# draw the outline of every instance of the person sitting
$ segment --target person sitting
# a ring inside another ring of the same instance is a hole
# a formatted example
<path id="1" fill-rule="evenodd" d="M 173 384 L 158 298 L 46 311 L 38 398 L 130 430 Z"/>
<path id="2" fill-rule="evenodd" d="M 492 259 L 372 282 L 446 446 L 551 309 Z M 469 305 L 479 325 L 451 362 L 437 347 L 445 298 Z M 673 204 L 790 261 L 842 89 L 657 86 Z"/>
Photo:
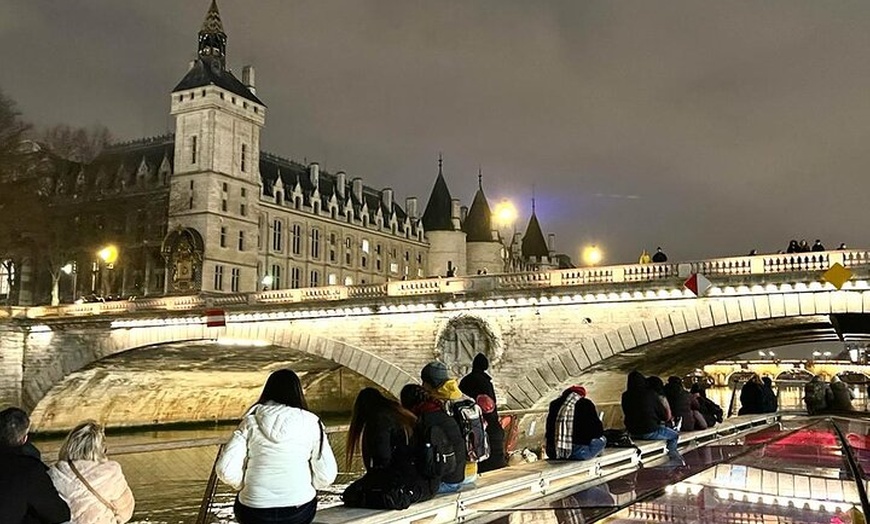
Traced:
<path id="1" fill-rule="evenodd" d="M 698 403 L 698 410 L 704 419 L 707 427 L 710 428 L 723 421 L 724 417 L 724 412 L 720 406 L 707 397 L 705 388 L 701 385 L 697 383 L 692 385 L 689 393 L 694 396 Z"/>
<path id="2" fill-rule="evenodd" d="M 665 425 L 673 429 L 679 429 L 680 421 L 676 421 L 667 398 L 664 388 L 664 384 L 661 378 L 657 376 L 646 377 L 646 383 L 648 388 L 655 393 L 659 400 L 662 404 L 665 411 Z"/>
<path id="3" fill-rule="evenodd" d="M 586 397 L 586 389 L 578 384 L 568 388 L 556 399 L 550 403 L 545 430 L 547 456 L 554 459 L 585 460 L 593 458 L 602 452 L 607 442 L 604 436 L 604 429 L 596 408 L 593 402 Z"/>
<path id="4" fill-rule="evenodd" d="M 652 262 L 656 263 L 660 263 L 667 262 L 668 258 L 666 254 L 663 251 L 661 247 L 657 247 L 656 251 L 652 257 Z"/>
<path id="5" fill-rule="evenodd" d="M 350 425 L 347 436 L 346 456 L 347 466 L 351 467 L 356 449 L 360 449 L 366 474 L 346 488 L 342 496 L 345 505 L 353 507 L 366 507 L 378 509 L 403 509 L 411 504 L 431 498 L 438 488 L 439 479 L 425 479 L 417 472 L 415 451 L 417 440 L 413 432 L 417 417 L 397 402 L 387 398 L 375 388 L 364 388 L 358 395 L 354 404 Z"/>
<path id="6" fill-rule="evenodd" d="M 853 411 L 852 401 L 854 397 L 847 384 L 841 380 L 838 376 L 834 375 L 830 381 L 831 401 L 828 409 L 831 411 Z"/>
<path id="7" fill-rule="evenodd" d="M 58 453 L 58 460 L 49 470 L 49 475 L 61 496 L 69 505 L 73 522 L 85 522 L 95 524 L 119 524 L 128 522 L 132 516 L 135 504 L 133 495 L 122 471 L 120 464 L 107 458 L 106 453 L 104 427 L 93 420 L 80 423 L 67 435 Z"/>
<path id="8" fill-rule="evenodd" d="M 827 410 L 833 399 L 831 390 L 829 385 L 822 380 L 821 376 L 816 375 L 806 384 L 804 390 L 805 394 L 804 399 L 808 414 L 813 415 L 819 414 Z"/>
<path id="9" fill-rule="evenodd" d="M 486 472 L 507 466 L 504 446 L 505 432 L 500 422 L 497 407 L 497 402 L 491 376 L 487 373 L 489 366 L 489 361 L 483 353 L 478 353 L 474 358 L 472 364 L 472 371 L 459 382 L 459 389 L 467 396 L 476 400 L 482 395 L 488 396 L 492 403 L 492 410 L 488 412 L 484 409 L 484 417 L 486 421 L 486 432 L 490 447 L 490 457 L 478 464 L 478 472 Z M 483 408 L 482 403 L 478 401 L 479 405 Z"/>
<path id="10" fill-rule="evenodd" d="M 679 377 L 672 376 L 668 380 L 668 384 L 663 387 L 674 418 L 681 420 L 680 431 L 693 431 L 699 429 L 706 429 L 707 427 L 705 420 L 699 411 L 699 403 L 695 397 L 685 390 Z"/>
<path id="11" fill-rule="evenodd" d="M 669 456 L 675 460 L 682 460 L 677 448 L 679 433 L 665 425 L 668 416 L 662 403 L 657 394 L 648 387 L 645 377 L 639 371 L 634 370 L 627 376 L 627 390 L 622 394 L 621 405 L 624 416 L 624 422 L 626 429 L 634 439 L 643 440 L 665 440 Z"/>
<path id="12" fill-rule="evenodd" d="M 26 412 L 18 408 L 11 407 L 0 412 L 0 479 L 0 523 L 9 524 L 59 524 L 69 521 L 71 514 L 67 504 L 58 493 L 47 472 L 47 468 L 34 454 L 34 448 L 27 446 L 30 419 Z"/>
<path id="13" fill-rule="evenodd" d="M 455 419 L 447 413 L 442 402 L 431 396 L 425 388 L 416 384 L 407 384 L 400 392 L 401 406 L 418 416 L 414 431 L 424 444 L 443 439 L 444 445 L 436 444 L 426 451 L 435 454 L 439 463 L 436 473 L 441 477 L 437 493 L 448 493 L 458 491 L 465 482 L 467 448 L 465 440 Z M 419 461 L 421 467 L 428 468 L 426 456 Z"/>
<path id="14" fill-rule="evenodd" d="M 337 465 L 323 426 L 318 417 L 308 410 L 299 378 L 292 370 L 282 369 L 273 372 L 269 377 L 258 400 L 248 411 L 219 455 L 215 465 L 215 472 L 223 482 L 239 490 L 233 508 L 237 520 L 242 523 L 289 522 L 296 524 L 310 524 L 314 519 L 317 503 L 316 490 L 328 487 L 337 477 Z"/>
<path id="15" fill-rule="evenodd" d="M 762 380 L 761 390 L 762 394 L 762 413 L 773 413 L 777 411 L 778 404 L 776 392 L 773 389 L 771 377 L 764 376 Z"/>
<path id="16" fill-rule="evenodd" d="M 741 407 L 737 415 L 744 415 L 764 413 L 763 404 L 763 395 L 761 382 L 757 375 L 753 375 L 741 388 L 740 399 Z"/>

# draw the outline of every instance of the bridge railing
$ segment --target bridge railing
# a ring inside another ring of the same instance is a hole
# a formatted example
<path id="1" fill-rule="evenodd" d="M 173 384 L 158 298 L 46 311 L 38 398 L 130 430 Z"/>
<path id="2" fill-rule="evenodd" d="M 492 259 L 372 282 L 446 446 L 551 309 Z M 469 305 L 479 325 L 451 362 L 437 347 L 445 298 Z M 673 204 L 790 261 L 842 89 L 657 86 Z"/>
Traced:
<path id="1" fill-rule="evenodd" d="M 238 305 L 283 304 L 366 298 L 401 297 L 446 294 L 464 294 L 469 292 L 526 290 L 559 287 L 579 287 L 615 283 L 639 283 L 687 277 L 694 273 L 712 276 L 737 276 L 811 272 L 825 270 L 838 263 L 848 268 L 870 266 L 870 250 L 841 250 L 822 252 L 744 256 L 695 261 L 623 265 L 460 277 L 423 279 L 351 286 L 330 286 L 310 288 L 273 290 L 249 294 L 173 296 L 138 299 L 134 301 L 101 302 L 58 306 L 44 306 L 28 308 L 29 317 L 113 314 L 145 310 L 187 310 L 204 307 L 217 307 Z"/>

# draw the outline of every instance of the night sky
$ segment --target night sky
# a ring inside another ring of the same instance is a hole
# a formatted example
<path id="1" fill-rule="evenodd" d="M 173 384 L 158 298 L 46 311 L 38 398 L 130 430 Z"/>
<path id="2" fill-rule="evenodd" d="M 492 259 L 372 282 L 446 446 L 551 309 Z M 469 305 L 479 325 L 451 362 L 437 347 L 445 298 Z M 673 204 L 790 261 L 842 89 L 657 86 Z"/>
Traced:
<path id="1" fill-rule="evenodd" d="M 526 227 L 533 191 L 543 231 L 557 233 L 557 248 L 578 260 L 581 246 L 595 242 L 605 250 L 605 263 L 636 262 L 639 251 L 661 245 L 674 261 L 783 250 L 791 238 L 821 239 L 831 249 L 841 242 L 865 248 L 870 177 L 870 2 L 801 0 L 750 2 L 649 1 L 407 0 L 346 1 L 218 0 L 228 41 L 228 62 L 239 77 L 243 64 L 256 65 L 258 95 L 268 106 L 263 149 L 301 161 L 317 161 L 328 171 L 343 169 L 376 188 L 393 187 L 399 199 L 416 194 L 424 206 L 436 176 L 438 152 L 443 152 L 446 179 L 453 195 L 470 205 L 480 167 L 490 204 L 509 197 L 521 209 L 520 228 Z M 106 125 L 119 140 L 169 133 L 169 92 L 182 77 L 196 50 L 196 37 L 209 3 L 205 0 L 1 0 L 0 5 L 0 86 L 33 124 Z"/>

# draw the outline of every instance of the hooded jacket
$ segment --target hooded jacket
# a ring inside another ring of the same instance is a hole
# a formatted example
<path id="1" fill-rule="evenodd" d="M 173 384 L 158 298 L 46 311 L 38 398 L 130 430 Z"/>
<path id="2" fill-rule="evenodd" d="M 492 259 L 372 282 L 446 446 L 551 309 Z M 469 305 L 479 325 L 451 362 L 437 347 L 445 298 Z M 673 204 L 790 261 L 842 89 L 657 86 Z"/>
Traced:
<path id="1" fill-rule="evenodd" d="M 451 443 L 453 449 L 452 470 L 444 472 L 440 480 L 447 483 L 459 483 L 463 481 L 466 475 L 466 466 L 465 461 L 467 452 L 465 440 L 455 419 L 446 412 L 441 402 L 432 399 L 421 404 L 414 409 L 414 413 L 418 416 L 417 426 L 415 432 L 422 436 L 427 435 L 431 426 L 438 426 Z"/>
<path id="2" fill-rule="evenodd" d="M 59 461 L 50 468 L 48 472 L 58 492 L 70 507 L 71 521 L 75 523 L 102 524 L 116 524 L 115 513 L 95 496 L 77 477 L 67 462 Z M 100 496 L 114 506 L 120 523 L 129 522 L 134 510 L 134 498 L 118 462 L 107 460 L 103 461 L 77 460 L 73 462 L 80 473 Z"/>
<path id="3" fill-rule="evenodd" d="M 639 371 L 632 371 L 627 377 L 627 389 L 622 395 L 621 404 L 624 415 L 624 423 L 627 431 L 634 436 L 644 435 L 660 428 L 668 418 L 664 406 L 655 392 L 648 388 L 644 377 Z"/>
<path id="4" fill-rule="evenodd" d="M 432 396 L 439 400 L 447 402 L 463 398 L 463 395 L 455 379 L 449 379 L 432 391 Z M 468 461 L 465 465 L 465 477 L 472 477 L 478 473 L 477 463 Z M 444 482 L 453 482 L 445 478 Z M 463 446 L 465 446 L 464 441 L 463 437 Z M 465 451 L 462 455 L 465 456 Z"/>
<path id="5" fill-rule="evenodd" d="M 45 524 L 57 524 L 66 522 L 71 518 L 68 506 L 59 495 L 46 471 L 46 466 L 22 445 L 15 447 L 0 447 L 0 519 L 0 523 Z"/>
<path id="6" fill-rule="evenodd" d="M 216 461 L 216 473 L 223 482 L 239 490 L 239 501 L 246 506 L 253 508 L 267 508 L 297 506 L 310 502 L 316 495 L 316 489 L 325 488 L 333 482 L 337 474 L 337 464 L 325 433 L 317 416 L 306 410 L 270 402 L 253 407 L 245 416 Z"/>
<path id="7" fill-rule="evenodd" d="M 472 371 L 459 382 L 459 389 L 467 396 L 476 400 L 479 395 L 488 395 L 493 401 L 494 407 L 492 411 L 483 415 L 487 423 L 486 432 L 490 447 L 490 457 L 478 465 L 479 472 L 484 472 L 498 469 L 506 465 L 505 448 L 504 450 L 505 433 L 500 423 L 497 407 L 497 402 L 491 377 L 486 371 L 490 363 L 484 354 L 478 353 L 475 357 L 472 364 Z"/>

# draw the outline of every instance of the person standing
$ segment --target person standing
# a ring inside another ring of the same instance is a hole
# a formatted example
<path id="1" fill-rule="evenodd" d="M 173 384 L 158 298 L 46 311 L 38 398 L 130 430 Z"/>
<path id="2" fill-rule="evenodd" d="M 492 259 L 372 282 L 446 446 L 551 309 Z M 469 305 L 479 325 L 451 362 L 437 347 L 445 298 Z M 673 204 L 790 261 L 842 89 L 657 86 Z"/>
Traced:
<path id="1" fill-rule="evenodd" d="M 490 447 L 490 457 L 478 464 L 478 471 L 482 473 L 488 471 L 499 469 L 506 466 L 506 459 L 504 445 L 505 433 L 500 421 L 497 409 L 497 401 L 491 377 L 488 373 L 489 361 L 483 353 L 478 353 L 473 359 L 471 372 L 460 380 L 459 385 L 460 392 L 477 401 L 480 395 L 487 395 L 491 400 L 493 408 L 488 412 L 484 408 L 484 418 L 487 424 L 486 432 Z"/>
<path id="2" fill-rule="evenodd" d="M 606 444 L 603 425 L 598 415 L 597 409 L 593 402 L 586 397 L 586 389 L 579 385 L 574 385 L 565 390 L 559 397 L 550 403 L 545 429 L 546 445 L 546 452 L 550 459 L 588 460 L 600 454 Z"/>
<path id="3" fill-rule="evenodd" d="M 668 258 L 666 254 L 663 251 L 661 247 L 657 247 L 656 252 L 652 257 L 652 262 L 656 263 L 660 263 L 667 262 Z"/>
<path id="4" fill-rule="evenodd" d="M 107 458 L 106 453 L 104 427 L 92 419 L 79 424 L 67 435 L 58 453 L 58 460 L 49 470 L 49 475 L 62 498 L 68 503 L 72 516 L 72 521 L 93 524 L 120 524 L 128 522 L 132 516 L 135 504 L 133 495 L 122 471 L 120 464 Z"/>
<path id="5" fill-rule="evenodd" d="M 624 422 L 626 429 L 634 439 L 643 440 L 667 440 L 667 448 L 669 456 L 675 460 L 681 460 L 681 456 L 678 451 L 678 432 L 665 426 L 667 415 L 664 406 L 655 392 L 649 389 L 645 378 L 639 371 L 634 370 L 627 376 L 627 387 L 621 398 L 621 404 L 624 415 Z"/>
<path id="6" fill-rule="evenodd" d="M 821 252 L 826 250 L 820 239 L 816 239 L 814 243 L 811 248 L 812 253 L 813 252 Z"/>
<path id="7" fill-rule="evenodd" d="M 70 520 L 70 511 L 67 504 L 58 493 L 47 472 L 47 467 L 34 455 L 33 450 L 26 446 L 30 424 L 29 416 L 22 409 L 11 407 L 0 412 L 0 491 L 0 522 L 7 524 L 60 524 Z"/>
<path id="8" fill-rule="evenodd" d="M 310 524 L 314 519 L 317 503 L 316 490 L 325 488 L 333 482 L 337 474 L 337 465 L 322 424 L 318 417 L 308 410 L 300 380 L 292 370 L 282 369 L 272 373 L 267 380 L 259 399 L 246 414 L 217 459 L 215 467 L 218 477 L 225 483 L 238 490 L 234 505 L 234 513 L 240 524 L 280 523 L 285 524 Z"/>
<path id="9" fill-rule="evenodd" d="M 651 262 L 651 258 L 649 254 L 646 249 L 643 249 L 638 262 L 640 264 L 648 264 Z"/>

